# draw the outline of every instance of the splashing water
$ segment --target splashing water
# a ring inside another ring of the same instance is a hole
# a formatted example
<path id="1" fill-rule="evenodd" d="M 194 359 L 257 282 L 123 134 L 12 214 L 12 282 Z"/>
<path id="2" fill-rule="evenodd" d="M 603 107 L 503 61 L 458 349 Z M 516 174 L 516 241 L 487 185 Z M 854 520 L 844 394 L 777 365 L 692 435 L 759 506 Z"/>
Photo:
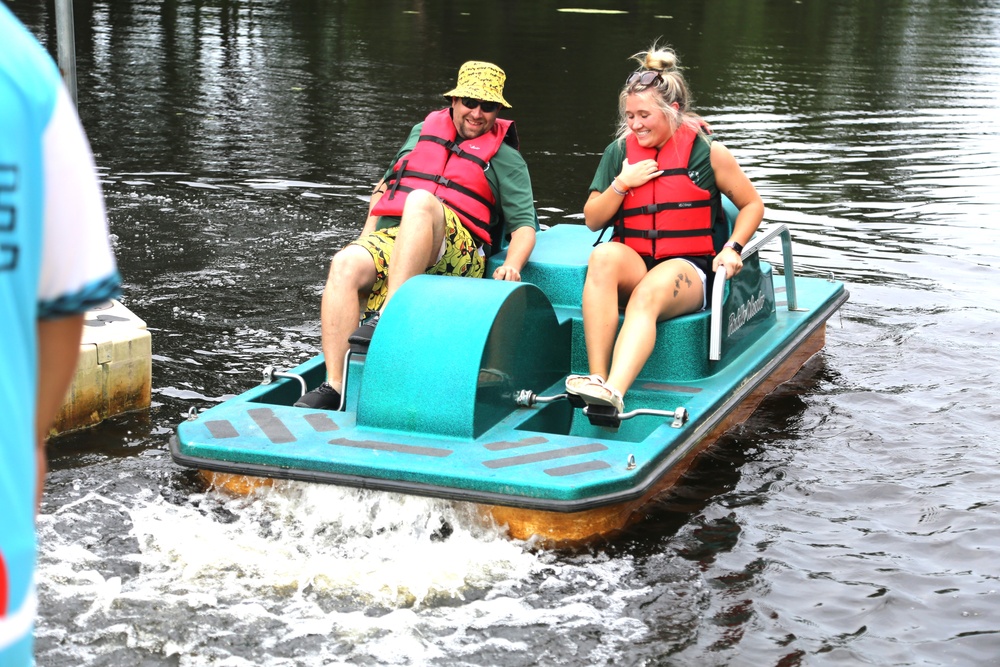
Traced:
<path id="1" fill-rule="evenodd" d="M 512 637 L 484 636 L 494 627 L 521 628 L 558 623 L 614 628 L 615 643 L 647 635 L 645 623 L 621 616 L 630 598 L 648 593 L 647 586 L 628 587 L 629 559 L 586 555 L 567 560 L 528 543 L 511 541 L 472 505 L 408 496 L 296 482 L 279 482 L 237 499 L 213 490 L 188 496 L 178 505 L 148 487 L 124 501 L 121 489 L 107 483 L 90 490 L 77 480 L 78 499 L 40 517 L 41 555 L 39 586 L 71 617 L 41 624 L 38 636 L 65 644 L 56 654 L 67 661 L 92 660 L 123 644 L 134 652 L 181 659 L 180 664 L 326 664 L 333 658 L 402 664 L 496 651 L 517 656 L 528 648 Z M 613 656 L 615 649 L 599 643 L 591 649 Z"/>

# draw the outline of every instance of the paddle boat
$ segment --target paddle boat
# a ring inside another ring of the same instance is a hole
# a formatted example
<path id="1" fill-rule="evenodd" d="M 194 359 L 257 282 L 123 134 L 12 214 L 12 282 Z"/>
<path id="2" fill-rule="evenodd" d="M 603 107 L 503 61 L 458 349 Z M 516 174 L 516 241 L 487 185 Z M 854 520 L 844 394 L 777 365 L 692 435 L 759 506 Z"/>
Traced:
<path id="1" fill-rule="evenodd" d="M 209 483 L 234 493 L 245 493 L 279 478 L 444 498 L 474 504 L 515 538 L 574 543 L 619 531 L 638 515 L 638 509 L 675 483 L 696 456 L 730 428 L 744 421 L 772 389 L 791 378 L 825 343 L 826 320 L 849 298 L 844 284 L 831 278 L 795 276 L 790 233 L 784 225 L 764 226 L 743 251 L 744 269 L 728 282 L 723 268 L 715 281 L 708 310 L 659 323 L 655 350 L 626 397 L 625 412 L 585 405 L 563 389 L 567 374 L 587 372 L 581 304 L 588 257 L 598 236 L 582 225 L 566 223 L 541 231 L 520 283 L 423 275 L 405 282 L 384 312 L 368 348 L 348 351 L 342 411 L 295 408 L 293 403 L 325 378 L 322 355 L 289 369 L 264 368 L 263 381 L 239 395 L 202 412 L 192 411 L 170 442 L 174 462 L 199 470 Z M 761 247 L 780 240 L 782 269 L 779 275 L 760 255 Z M 503 262 L 503 252 L 490 259 L 487 275 Z M 731 220 L 736 209 L 725 202 Z"/>

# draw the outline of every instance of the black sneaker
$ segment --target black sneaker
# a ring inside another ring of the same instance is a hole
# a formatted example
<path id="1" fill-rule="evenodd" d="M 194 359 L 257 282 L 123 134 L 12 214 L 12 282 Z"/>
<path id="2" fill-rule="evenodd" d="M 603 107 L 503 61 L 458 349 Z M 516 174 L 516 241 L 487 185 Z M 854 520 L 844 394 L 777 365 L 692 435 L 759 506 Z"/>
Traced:
<path id="1" fill-rule="evenodd" d="M 305 394 L 297 401 L 292 405 L 296 407 L 329 410 L 339 410 L 341 402 L 341 395 L 328 382 L 324 381 L 315 389 Z"/>
<path id="2" fill-rule="evenodd" d="M 353 347 L 366 349 L 370 343 L 376 326 L 380 316 L 380 312 L 375 312 L 368 315 L 362 325 L 355 330 L 348 338 L 348 343 Z"/>

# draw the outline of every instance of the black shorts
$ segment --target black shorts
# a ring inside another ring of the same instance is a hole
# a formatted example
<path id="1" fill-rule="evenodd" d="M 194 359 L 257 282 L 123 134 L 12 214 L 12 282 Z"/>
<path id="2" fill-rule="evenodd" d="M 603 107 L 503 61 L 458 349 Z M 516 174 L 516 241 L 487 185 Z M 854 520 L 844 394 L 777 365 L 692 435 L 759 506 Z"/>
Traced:
<path id="1" fill-rule="evenodd" d="M 670 259 L 682 259 L 688 261 L 703 272 L 705 276 L 705 285 L 706 307 L 708 307 L 707 301 L 712 292 L 712 288 L 714 280 L 714 273 L 712 270 L 712 265 L 713 257 L 701 255 L 703 256 L 686 256 L 666 257 L 658 259 L 647 256 L 641 256 L 644 263 L 648 271 L 654 267 Z"/>
<path id="2" fill-rule="evenodd" d="M 659 264 L 670 259 L 683 259 L 690 262 L 703 271 L 709 284 L 706 287 L 710 290 L 713 275 L 712 268 L 712 257 L 706 256 L 690 256 L 668 257 L 657 259 L 647 256 L 641 256 L 648 271 Z"/>

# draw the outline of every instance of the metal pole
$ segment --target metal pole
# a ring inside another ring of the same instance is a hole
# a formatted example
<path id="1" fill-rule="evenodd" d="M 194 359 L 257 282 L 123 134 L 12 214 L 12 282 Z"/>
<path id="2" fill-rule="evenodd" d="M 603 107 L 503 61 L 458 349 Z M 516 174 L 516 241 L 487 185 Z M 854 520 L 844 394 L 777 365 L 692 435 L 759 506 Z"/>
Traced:
<path id="1" fill-rule="evenodd" d="M 75 42 L 73 0 L 55 0 L 57 37 L 58 61 L 59 68 L 74 105 L 77 103 L 77 89 L 75 51 Z"/>
<path id="2" fill-rule="evenodd" d="M 785 224 L 770 227 L 766 233 L 755 235 L 743 250 L 741 256 L 745 259 L 756 252 L 770 240 L 777 236 L 781 237 L 786 293 L 786 304 L 789 311 L 797 310 L 797 298 L 790 232 Z M 710 320 L 710 342 L 709 359 L 716 362 L 721 358 L 723 315 L 722 311 L 726 270 L 720 264 L 713 287 Z"/>

